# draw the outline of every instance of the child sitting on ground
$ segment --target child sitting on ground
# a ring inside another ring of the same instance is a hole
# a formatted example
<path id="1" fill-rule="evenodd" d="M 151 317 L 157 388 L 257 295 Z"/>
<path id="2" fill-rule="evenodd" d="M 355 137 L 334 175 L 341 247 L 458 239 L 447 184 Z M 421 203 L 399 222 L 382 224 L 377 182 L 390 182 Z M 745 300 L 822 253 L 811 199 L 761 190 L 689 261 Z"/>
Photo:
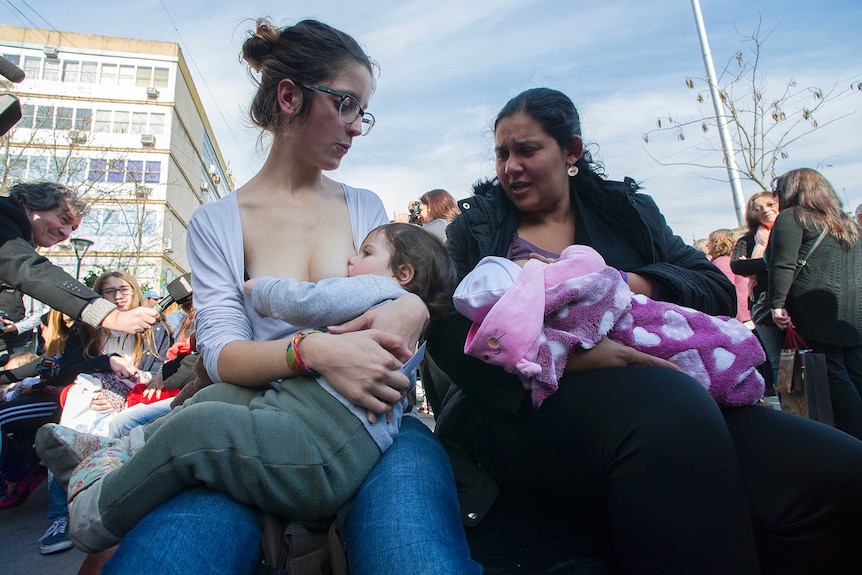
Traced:
<path id="1" fill-rule="evenodd" d="M 315 521 L 332 516 L 353 494 L 397 433 L 406 399 L 393 406 L 391 418 L 370 417 L 303 364 L 299 344 L 310 331 L 298 331 L 286 351 L 287 363 L 295 374 L 306 373 L 265 391 L 220 383 L 206 387 L 168 415 L 117 440 L 106 440 L 53 425 L 41 428 L 36 443 L 41 457 L 61 480 L 78 460 L 92 454 L 76 467 L 69 480 L 70 535 L 79 548 L 92 553 L 113 546 L 149 512 L 188 487 L 203 484 L 212 489 L 228 492 L 235 500 L 290 520 Z M 308 327 L 332 325 L 354 318 L 371 307 L 410 292 L 422 297 L 434 317 L 446 312 L 455 284 L 455 271 L 442 242 L 418 226 L 397 223 L 380 226 L 367 235 L 358 254 L 348 259 L 348 278 L 332 278 L 315 283 L 259 278 L 247 286 L 257 311 Z"/>
<path id="2" fill-rule="evenodd" d="M 526 389 L 530 390 L 535 408 L 556 391 L 568 358 L 577 345 L 588 350 L 604 337 L 673 363 L 704 386 L 720 406 L 741 406 L 756 403 L 763 394 L 764 382 L 756 367 L 766 359 L 762 347 L 749 329 L 735 319 L 711 316 L 699 311 L 633 294 L 620 272 L 606 265 L 601 255 L 587 245 L 568 246 L 557 260 L 528 260 L 522 269 L 517 263 L 501 257 L 485 257 L 460 283 L 453 296 L 454 307 L 474 323 L 467 336 L 465 353 L 519 375 Z"/>

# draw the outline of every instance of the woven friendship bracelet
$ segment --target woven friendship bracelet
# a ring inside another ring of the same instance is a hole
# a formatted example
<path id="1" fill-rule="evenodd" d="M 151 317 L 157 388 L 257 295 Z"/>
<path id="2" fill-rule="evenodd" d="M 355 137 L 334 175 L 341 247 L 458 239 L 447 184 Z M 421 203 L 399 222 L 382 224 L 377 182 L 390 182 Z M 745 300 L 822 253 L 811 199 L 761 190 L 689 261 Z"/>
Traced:
<path id="1" fill-rule="evenodd" d="M 299 344 L 304 338 L 313 333 L 323 333 L 319 330 L 314 329 L 297 332 L 294 336 L 291 342 L 288 343 L 285 353 L 287 365 L 291 371 L 297 374 L 313 375 L 314 376 L 319 374 L 306 366 L 299 352 Z"/>

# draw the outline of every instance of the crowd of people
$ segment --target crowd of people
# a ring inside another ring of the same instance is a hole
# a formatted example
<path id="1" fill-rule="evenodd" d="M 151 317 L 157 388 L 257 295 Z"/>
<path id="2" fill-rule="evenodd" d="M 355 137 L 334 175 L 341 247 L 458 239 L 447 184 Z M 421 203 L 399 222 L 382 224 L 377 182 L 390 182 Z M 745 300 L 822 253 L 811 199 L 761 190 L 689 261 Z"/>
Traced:
<path id="1" fill-rule="evenodd" d="M 18 368 L 6 370 L 8 403 L 0 404 L 1 433 L 24 452 L 33 445 L 48 468 L 52 526 L 43 542 L 69 548 L 60 535 L 106 560 L 102 573 L 253 573 L 261 564 L 261 541 L 285 541 L 301 527 L 336 534 L 350 573 L 500 573 L 517 566 L 519 573 L 854 573 L 862 558 L 857 538 L 862 522 L 862 242 L 831 184 L 814 169 L 790 170 L 748 201 L 746 231 L 716 230 L 705 243 L 708 257 L 673 233 L 655 202 L 630 178 L 610 180 L 585 143 L 578 111 L 567 94 L 548 88 L 529 89 L 508 100 L 493 121 L 495 173 L 459 202 L 443 189 L 422 194 L 415 223 L 389 223 L 379 197 L 324 175 L 340 166 L 354 138 L 368 135 L 376 120 L 368 111 L 378 68 L 353 37 L 313 19 L 280 29 L 260 19 L 241 49 L 258 82 L 250 120 L 274 137 L 261 171 L 226 198 L 200 207 L 190 221 L 187 242 L 195 299 L 178 328 L 170 329 L 131 275 L 119 269 L 104 273 L 90 288 L 78 287 L 32 249 L 67 239 L 84 213 L 72 191 L 58 186 L 49 194 L 19 189 L 0 201 L 4 227 L 0 255 L 0 279 L 54 309 L 47 320 L 43 356 L 32 359 L 30 380 Z M 791 324 L 827 361 L 836 427 L 758 405 L 771 386 L 784 331 Z M 434 433 L 409 410 L 415 361 L 424 356 L 423 386 L 434 402 Z M 195 361 L 184 380 L 196 393 L 162 398 L 174 362 Z M 2 414 L 19 400 L 45 405 L 24 425 Z M 747 378 L 743 394 L 720 391 L 729 372 Z M 771 322 L 753 326 L 751 308 L 762 298 Z M 16 458 L 16 466 L 34 466 L 38 486 L 46 475 L 31 454 Z M 265 554 L 267 572 L 281 572 L 286 553 Z M 668 339 L 684 342 L 675 352 L 658 353 Z M 75 287 L 69 296 L 55 290 L 61 282 Z"/>
<path id="2" fill-rule="evenodd" d="M 170 410 L 171 397 L 179 392 L 157 388 L 165 361 L 170 358 L 173 344 L 189 336 L 181 329 L 169 330 L 159 313 L 149 304 L 135 277 L 122 270 L 105 271 L 88 287 L 73 280 L 33 251 L 33 244 L 46 247 L 69 238 L 84 212 L 74 191 L 57 184 L 43 182 L 13 185 L 8 197 L 0 199 L 3 210 L 3 266 L 2 301 L 11 338 L 6 339 L 4 370 L 0 376 L 0 510 L 21 505 L 47 479 L 49 528 L 40 540 L 40 553 L 51 554 L 71 549 L 66 490 L 41 463 L 33 447 L 37 430 L 45 424 L 61 422 L 73 428 L 108 436 L 117 436 Z M 13 252 L 31 266 L 43 269 L 45 276 L 9 272 Z M 83 308 L 101 306 L 101 317 L 85 315 L 76 299 L 84 300 Z M 39 331 L 29 334 L 33 310 L 39 310 L 35 322 Z M 44 304 L 31 294 L 38 294 L 54 307 Z M 69 296 L 56 292 L 58 281 Z M 182 304 L 191 311 L 191 296 Z M 25 239 L 26 245 L 16 245 L 17 239 Z"/>

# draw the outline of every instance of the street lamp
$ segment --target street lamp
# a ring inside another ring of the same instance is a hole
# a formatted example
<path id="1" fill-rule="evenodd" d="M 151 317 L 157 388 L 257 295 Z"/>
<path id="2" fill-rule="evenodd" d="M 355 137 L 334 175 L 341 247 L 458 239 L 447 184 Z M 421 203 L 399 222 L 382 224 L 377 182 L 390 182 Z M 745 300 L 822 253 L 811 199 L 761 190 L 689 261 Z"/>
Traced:
<path id="1" fill-rule="evenodd" d="M 69 240 L 73 247 L 77 261 L 75 278 L 80 280 L 80 274 L 81 262 L 87 252 L 94 242 L 85 238 L 77 237 Z"/>

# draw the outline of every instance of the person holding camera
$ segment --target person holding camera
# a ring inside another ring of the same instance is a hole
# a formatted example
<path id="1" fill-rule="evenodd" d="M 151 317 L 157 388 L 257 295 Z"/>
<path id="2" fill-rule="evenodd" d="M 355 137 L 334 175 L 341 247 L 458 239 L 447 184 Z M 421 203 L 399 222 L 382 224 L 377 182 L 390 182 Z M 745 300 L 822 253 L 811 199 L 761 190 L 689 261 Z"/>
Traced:
<path id="1" fill-rule="evenodd" d="M 48 182 L 18 183 L 11 188 L 8 197 L 0 197 L 0 281 L 61 311 L 94 327 L 101 327 L 129 333 L 140 333 L 147 330 L 156 322 L 158 311 L 145 306 L 120 313 L 117 307 L 36 252 L 35 247 L 49 247 L 67 240 L 79 225 L 87 207 L 73 190 L 59 183 Z"/>
<path id="2" fill-rule="evenodd" d="M 418 213 L 418 224 L 439 238 L 445 243 L 446 239 L 446 227 L 461 213 L 454 199 L 445 189 L 434 189 L 423 194 L 415 204 L 419 204 L 415 209 Z M 411 224 L 413 223 L 414 211 L 413 203 L 410 207 Z"/>

